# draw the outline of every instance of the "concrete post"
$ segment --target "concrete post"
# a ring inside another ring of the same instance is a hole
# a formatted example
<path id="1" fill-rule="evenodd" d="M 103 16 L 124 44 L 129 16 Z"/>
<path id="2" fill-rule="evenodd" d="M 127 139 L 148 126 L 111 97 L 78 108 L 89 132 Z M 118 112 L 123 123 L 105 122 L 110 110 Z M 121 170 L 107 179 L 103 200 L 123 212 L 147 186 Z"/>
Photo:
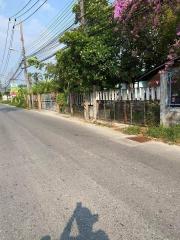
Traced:
<path id="1" fill-rule="evenodd" d="M 73 96 L 71 92 L 69 95 L 69 97 L 70 111 L 70 112 L 72 116 L 74 115 L 73 104 Z"/>
<path id="2" fill-rule="evenodd" d="M 41 100 L 41 96 L 42 95 L 38 94 L 38 110 L 41 110 L 42 109 Z"/>
<path id="3" fill-rule="evenodd" d="M 168 75 L 166 71 L 164 70 L 160 72 L 160 123 L 164 126 L 169 126 L 169 122 L 167 117 L 168 113 L 168 99 L 169 101 L 168 96 L 169 98 L 168 93 Z"/>
<path id="4" fill-rule="evenodd" d="M 96 122 L 97 118 L 98 112 L 98 105 L 99 105 L 97 100 L 96 99 L 96 93 L 97 89 L 95 85 L 93 88 L 93 118 Z"/>
<path id="5" fill-rule="evenodd" d="M 87 96 L 85 94 L 84 103 L 84 116 L 85 120 L 89 120 L 89 100 Z"/>

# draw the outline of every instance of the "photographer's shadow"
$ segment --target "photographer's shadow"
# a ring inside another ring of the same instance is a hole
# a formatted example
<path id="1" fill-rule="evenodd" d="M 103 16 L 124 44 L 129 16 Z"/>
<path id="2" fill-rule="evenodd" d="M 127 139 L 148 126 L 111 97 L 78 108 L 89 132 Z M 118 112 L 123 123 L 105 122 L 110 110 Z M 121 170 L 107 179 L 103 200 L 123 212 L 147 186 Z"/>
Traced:
<path id="1" fill-rule="evenodd" d="M 104 231 L 100 230 L 96 231 L 93 231 L 93 226 L 98 220 L 98 215 L 93 215 L 89 209 L 85 207 L 84 206 L 83 208 L 81 203 L 77 203 L 76 209 L 74 211 L 66 226 L 63 231 L 63 232 L 60 237 L 60 240 L 109 240 L 108 236 L 107 235 Z M 73 225 L 76 224 L 77 226 L 78 233 L 74 237 L 73 230 Z M 41 239 L 42 240 L 49 240 L 51 239 L 50 236 L 47 236 Z"/>
<path id="2" fill-rule="evenodd" d="M 78 203 L 76 208 L 73 214 L 69 220 L 60 238 L 60 240 L 101 240 L 107 240 L 109 239 L 105 232 L 101 230 L 99 230 L 95 232 L 93 230 L 93 226 L 98 220 L 98 215 L 93 215 L 89 209 L 85 207 L 84 206 L 83 208 L 81 203 Z M 78 225 L 77 226 L 79 233 L 76 237 L 72 236 L 71 235 L 72 227 L 74 223 Z"/>

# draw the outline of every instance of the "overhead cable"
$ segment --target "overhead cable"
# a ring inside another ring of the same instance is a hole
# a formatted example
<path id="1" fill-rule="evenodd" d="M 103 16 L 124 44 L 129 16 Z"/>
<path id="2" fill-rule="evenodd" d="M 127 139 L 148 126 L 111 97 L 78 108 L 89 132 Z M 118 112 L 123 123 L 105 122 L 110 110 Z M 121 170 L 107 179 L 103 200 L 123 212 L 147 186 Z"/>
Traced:
<path id="1" fill-rule="evenodd" d="M 45 0 L 36 10 L 27 17 L 15 25 L 18 25 L 26 21 L 30 18 L 43 6 L 47 1 L 48 0 Z"/>
<path id="2" fill-rule="evenodd" d="M 22 9 L 20 9 L 17 13 L 10 17 L 10 18 L 14 18 L 22 11 L 33 1 L 31 0 L 29 0 Z"/>
<path id="3" fill-rule="evenodd" d="M 1 72 L 4 60 L 5 55 L 6 53 L 7 45 L 9 34 L 10 23 L 11 19 L 9 17 L 7 30 L 6 33 L 6 37 L 4 49 L 1 62 L 0 72 Z"/>
<path id="4" fill-rule="evenodd" d="M 37 0 L 33 5 L 24 12 L 16 17 L 16 19 L 20 18 L 30 11 L 31 9 L 37 5 L 40 0 Z"/>

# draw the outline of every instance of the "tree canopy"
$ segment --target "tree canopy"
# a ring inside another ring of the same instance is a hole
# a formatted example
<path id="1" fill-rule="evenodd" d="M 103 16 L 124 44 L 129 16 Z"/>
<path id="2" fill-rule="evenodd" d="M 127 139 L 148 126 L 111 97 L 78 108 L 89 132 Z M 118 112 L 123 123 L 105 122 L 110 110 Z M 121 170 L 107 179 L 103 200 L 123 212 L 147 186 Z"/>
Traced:
<path id="1" fill-rule="evenodd" d="M 106 0 L 84 0 L 85 6 L 85 22 L 82 22 L 82 17 L 80 13 L 80 5 L 76 4 L 72 10 L 76 17 L 76 27 L 72 30 L 65 32 L 63 36 L 59 39 L 60 43 L 64 45 L 64 48 L 58 51 L 56 55 L 57 63 L 41 65 L 36 58 L 30 59 L 29 63 L 41 71 L 43 68 L 43 79 L 53 81 L 58 85 L 58 89 L 65 92 L 74 91 L 88 91 L 92 89 L 93 85 L 99 86 L 101 88 L 111 88 L 116 87 L 118 83 L 135 81 L 138 76 L 165 62 L 173 62 L 173 59 L 180 54 L 180 7 L 179 0 L 146 0 L 116 0 L 113 6 Z M 33 77 L 35 83 L 42 79 L 38 72 L 34 72 Z"/>
<path id="2" fill-rule="evenodd" d="M 79 88 L 85 90 L 91 89 L 93 85 L 97 85 L 103 87 L 115 85 L 119 80 L 119 62 L 118 64 L 119 47 L 115 45 L 117 38 L 116 32 L 111 30 L 115 27 L 112 11 L 113 13 L 112 6 L 108 4 L 108 0 L 87 0 L 85 3 L 85 25 L 78 27 L 72 31 L 65 33 L 60 42 L 66 45 L 66 48 L 61 50 L 57 53 L 57 64 L 62 78 L 61 80 L 65 85 L 66 88 Z M 75 5 L 74 10 L 79 17 L 79 5 Z M 81 21 L 80 17 L 77 21 Z"/>

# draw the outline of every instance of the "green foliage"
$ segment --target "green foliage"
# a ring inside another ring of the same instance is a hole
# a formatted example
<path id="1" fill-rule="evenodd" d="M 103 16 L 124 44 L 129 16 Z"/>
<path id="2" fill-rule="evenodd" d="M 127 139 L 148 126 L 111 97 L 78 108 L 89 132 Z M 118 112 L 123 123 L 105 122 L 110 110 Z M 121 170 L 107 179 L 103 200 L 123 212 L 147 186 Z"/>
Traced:
<path id="1" fill-rule="evenodd" d="M 11 101 L 9 100 L 1 100 L 0 102 L 4 104 L 11 104 Z"/>
<path id="2" fill-rule="evenodd" d="M 56 97 L 56 101 L 59 106 L 63 107 L 67 105 L 67 98 L 65 93 L 59 93 Z"/>
<path id="3" fill-rule="evenodd" d="M 180 125 L 176 125 L 178 126 L 164 127 L 163 126 L 157 127 L 149 127 L 146 134 L 151 137 L 156 138 L 160 138 L 166 141 L 171 142 L 175 142 L 180 143 Z"/>
<path id="4" fill-rule="evenodd" d="M 157 12 L 152 12 L 152 5 L 143 0 L 139 1 L 136 8 L 132 8 L 132 12 L 128 9 L 125 17 L 126 21 L 116 21 L 113 17 L 113 7 L 108 2 L 108 0 L 85 0 L 85 24 L 75 28 L 74 30 L 68 31 L 60 38 L 60 43 L 67 46 L 56 53 L 57 64 L 42 64 L 36 57 L 28 58 L 28 64 L 35 67 L 38 71 L 31 73 L 31 78 L 35 84 L 44 80 L 54 80 L 58 86 L 59 90 L 64 92 L 75 91 L 88 91 L 92 89 L 93 85 L 97 85 L 101 88 L 114 88 L 119 82 L 132 82 L 140 75 L 152 69 L 156 66 L 166 61 L 169 52 L 170 46 L 174 45 L 174 41 L 180 21 L 179 7 L 175 9 L 167 2 L 163 3 L 161 10 L 158 13 L 158 24 L 155 23 Z M 76 15 L 76 21 L 80 23 L 80 4 L 75 4 L 72 10 Z M 34 87 L 34 92 L 43 92 L 43 88 L 40 83 L 40 86 Z M 48 92 L 49 87 L 45 88 L 45 92 Z M 138 119 L 141 116 L 135 115 Z M 147 115 L 147 122 L 149 117 Z"/>
<path id="5" fill-rule="evenodd" d="M 27 101 L 26 103 L 27 95 L 27 89 L 23 88 L 19 88 L 17 94 L 17 96 L 13 98 L 11 104 L 17 107 L 19 107 L 26 108 L 27 106 Z"/>
<path id="6" fill-rule="evenodd" d="M 160 108 L 159 103 L 153 102 L 151 103 L 146 103 L 146 115 L 145 117 L 146 121 L 146 125 L 149 126 L 159 126 L 160 122 Z"/>
<path id="7" fill-rule="evenodd" d="M 42 63 L 36 58 L 38 57 L 32 57 L 27 60 L 28 64 L 28 66 L 32 66 L 38 69 L 42 69 L 44 67 L 44 63 Z"/>
<path id="8" fill-rule="evenodd" d="M 141 128 L 138 126 L 130 126 L 128 127 L 123 129 L 123 132 L 126 134 L 133 135 L 137 135 L 141 133 Z"/>
<path id="9" fill-rule="evenodd" d="M 67 48 L 59 51 L 57 54 L 57 65 L 59 72 L 61 86 L 66 89 L 70 89 L 87 90 L 91 89 L 93 85 L 98 85 L 102 87 L 107 87 L 114 86 L 119 80 L 118 76 L 119 74 L 119 64 L 117 60 L 117 57 L 119 53 L 119 48 L 115 45 L 117 36 L 116 32 L 112 31 L 114 24 L 112 17 L 112 9 L 107 0 L 92 0 L 85 2 L 85 13 L 87 13 L 85 18 L 86 24 L 70 32 L 66 32 L 60 40 L 61 43 L 65 44 Z M 74 7 L 74 11 L 79 11 L 79 5 Z"/>
<path id="10" fill-rule="evenodd" d="M 163 140 L 163 141 L 175 143 L 180 143 L 180 125 L 177 125 L 169 127 L 157 126 L 149 126 L 147 129 L 139 127 L 140 126 L 130 126 L 126 128 L 123 129 L 123 133 L 131 135 L 135 135 L 142 134 L 149 137 Z"/>
<path id="11" fill-rule="evenodd" d="M 57 83 L 55 81 L 51 80 L 47 81 L 41 81 L 36 84 L 35 83 L 32 87 L 32 92 L 35 94 L 39 94 L 48 93 L 57 92 L 59 87 Z"/>
<path id="12" fill-rule="evenodd" d="M 119 59 L 120 63 L 120 74 L 122 81 L 128 81 L 130 82 L 140 75 L 144 73 L 149 71 L 155 67 L 165 62 L 167 58 L 170 48 L 174 44 L 174 40 L 176 37 L 177 28 L 180 22 L 180 15 L 178 11 L 173 11 L 169 5 L 165 5 L 161 10 L 161 13 L 159 17 L 159 22 L 156 27 L 153 23 L 154 19 L 153 18 L 153 12 L 151 15 L 151 11 L 142 11 L 142 3 L 135 11 L 134 16 L 130 16 L 132 17 L 126 21 L 122 21 L 118 22 L 119 41 L 120 51 Z M 144 7 L 147 7 L 147 3 L 144 1 Z M 141 10 L 141 14 L 137 13 Z"/>

